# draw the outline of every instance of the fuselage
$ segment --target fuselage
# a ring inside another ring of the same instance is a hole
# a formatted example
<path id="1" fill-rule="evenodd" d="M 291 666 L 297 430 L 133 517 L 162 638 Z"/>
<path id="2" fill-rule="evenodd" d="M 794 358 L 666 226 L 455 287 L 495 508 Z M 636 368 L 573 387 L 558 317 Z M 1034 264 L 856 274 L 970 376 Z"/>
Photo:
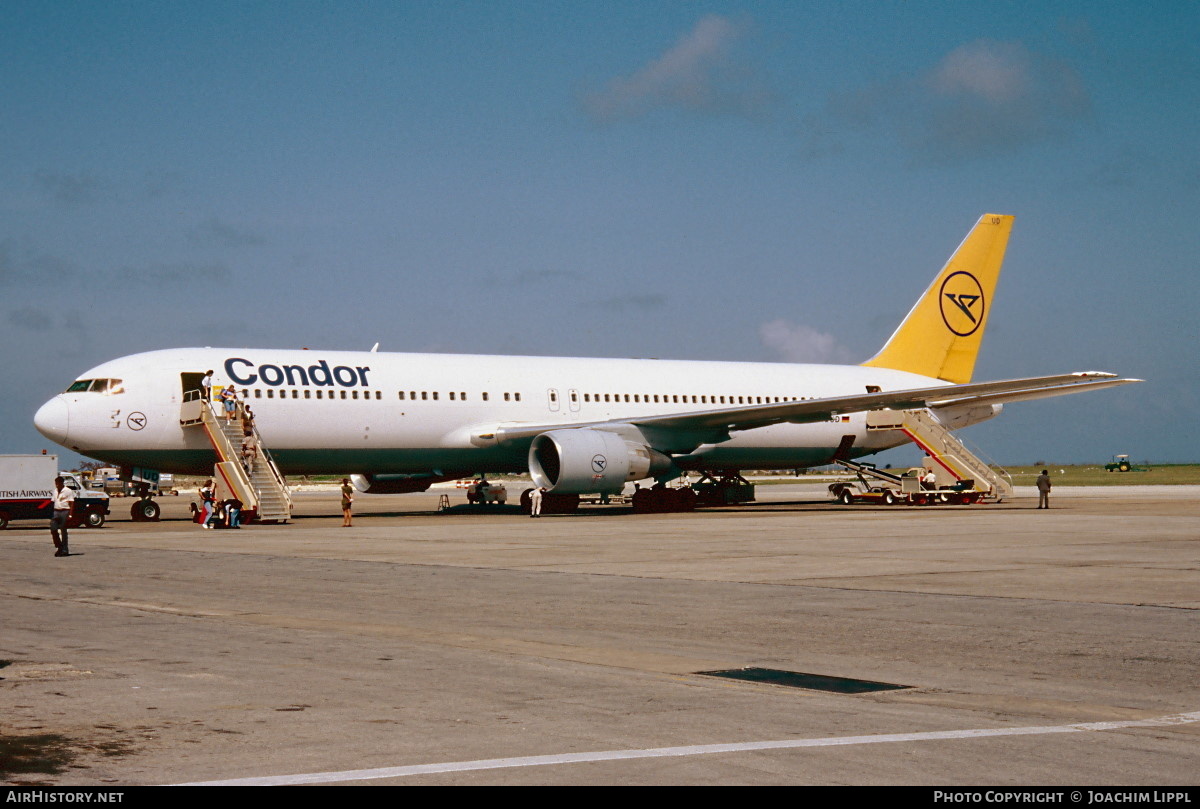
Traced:
<path id="1" fill-rule="evenodd" d="M 492 429 L 510 424 L 544 424 L 566 428 L 577 424 L 862 393 L 871 385 L 885 391 L 946 385 L 941 380 L 902 371 L 857 366 L 657 360 L 388 353 L 234 348 L 180 348 L 131 355 L 94 367 L 38 411 L 34 422 L 45 436 L 82 454 L 119 465 L 148 467 L 167 472 L 209 474 L 215 457 L 202 431 L 180 425 L 180 409 L 186 395 L 211 368 L 213 389 L 233 385 L 253 411 L 264 442 L 285 474 L 334 474 L 518 472 L 527 470 L 528 440 L 502 444 L 478 439 Z M 895 433 L 868 433 L 862 412 L 806 424 L 782 424 L 734 433 L 728 442 L 704 445 L 679 460 L 682 468 L 734 469 L 803 467 L 827 462 L 848 434 L 855 436 L 849 455 L 864 456 L 905 442 Z M 991 416 L 991 410 L 971 416 L 971 422 Z"/>

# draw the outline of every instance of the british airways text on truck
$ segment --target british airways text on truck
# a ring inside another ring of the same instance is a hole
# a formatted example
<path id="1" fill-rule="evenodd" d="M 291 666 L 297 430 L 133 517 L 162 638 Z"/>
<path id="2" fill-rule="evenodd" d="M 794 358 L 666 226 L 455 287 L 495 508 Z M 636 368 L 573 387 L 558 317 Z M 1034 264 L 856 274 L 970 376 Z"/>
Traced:
<path id="1" fill-rule="evenodd" d="M 57 455 L 0 455 L 0 529 L 6 528 L 11 520 L 43 519 L 48 521 L 52 514 L 52 504 L 55 491 L 54 479 L 61 474 L 65 480 L 65 485 L 75 491 L 76 499 L 69 526 L 101 527 L 109 511 L 109 498 L 105 493 L 84 489 L 78 478 L 71 473 L 59 472 Z"/>

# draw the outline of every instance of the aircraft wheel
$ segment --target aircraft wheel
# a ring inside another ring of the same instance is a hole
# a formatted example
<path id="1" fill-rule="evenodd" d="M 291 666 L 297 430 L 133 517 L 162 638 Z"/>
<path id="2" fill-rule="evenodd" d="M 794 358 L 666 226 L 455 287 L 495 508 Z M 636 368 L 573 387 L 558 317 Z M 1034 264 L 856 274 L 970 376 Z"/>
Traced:
<path id="1" fill-rule="evenodd" d="M 638 489 L 631 498 L 634 513 L 650 513 L 653 509 L 654 496 L 649 489 Z"/>
<path id="2" fill-rule="evenodd" d="M 134 503 L 131 508 L 131 518 L 135 521 L 158 521 L 160 512 L 159 506 L 152 500 L 139 500 Z"/>
<path id="3" fill-rule="evenodd" d="M 570 514 L 575 513 L 578 509 L 580 499 L 578 494 L 545 494 L 543 501 L 543 513 L 556 514 Z"/>
<path id="4" fill-rule="evenodd" d="M 687 512 L 695 511 L 697 504 L 698 497 L 693 490 L 689 488 L 676 490 L 680 493 L 678 495 L 680 511 Z"/>
<path id="5" fill-rule="evenodd" d="M 85 516 L 83 524 L 89 528 L 99 528 L 103 526 L 105 522 L 105 516 L 103 513 L 95 511 L 90 511 Z"/>

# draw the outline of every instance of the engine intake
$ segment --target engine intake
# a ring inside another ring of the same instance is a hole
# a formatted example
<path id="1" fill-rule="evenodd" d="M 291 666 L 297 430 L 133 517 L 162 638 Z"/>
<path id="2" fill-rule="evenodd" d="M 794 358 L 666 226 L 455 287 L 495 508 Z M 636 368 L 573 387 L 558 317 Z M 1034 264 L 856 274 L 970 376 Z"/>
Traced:
<path id="1" fill-rule="evenodd" d="M 535 486 L 546 488 L 549 492 L 565 494 L 619 493 L 626 482 L 643 479 L 667 470 L 673 463 L 669 457 L 647 446 L 628 441 L 615 433 L 587 428 L 550 431 L 537 436 L 531 444 L 528 459 L 530 472 Z"/>

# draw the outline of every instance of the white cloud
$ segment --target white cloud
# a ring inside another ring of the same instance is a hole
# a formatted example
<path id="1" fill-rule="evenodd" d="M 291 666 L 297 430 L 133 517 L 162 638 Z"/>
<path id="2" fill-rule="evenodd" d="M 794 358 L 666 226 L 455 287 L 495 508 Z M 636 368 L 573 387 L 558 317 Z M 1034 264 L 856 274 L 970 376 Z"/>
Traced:
<path id="1" fill-rule="evenodd" d="M 584 100 L 586 110 L 595 120 L 608 121 L 641 116 L 654 109 L 670 107 L 712 113 L 749 113 L 761 107 L 768 94 L 756 84 L 748 72 L 734 64 L 730 58 L 730 50 L 744 35 L 744 27 L 720 15 L 708 15 L 703 18 L 673 46 L 656 59 L 632 74 L 612 79 L 603 90 L 588 95 Z"/>
<path id="2" fill-rule="evenodd" d="M 1091 100 L 1079 74 L 1064 62 L 1035 53 L 1019 42 L 1001 42 L 983 39 L 959 45 L 928 69 L 903 77 L 881 81 L 855 91 L 830 98 L 825 117 L 814 119 L 809 152 L 815 154 L 828 153 L 834 150 L 816 148 L 831 138 L 817 124 L 828 122 L 845 134 L 856 132 L 895 140 L 921 159 L 940 161 L 979 157 L 1002 152 L 1011 152 L 1029 144 L 1070 134 L 1091 112 Z"/>
<path id="3" fill-rule="evenodd" d="M 994 105 L 1011 104 L 1030 94 L 1033 83 L 1031 56 L 1019 43 L 1000 43 L 980 40 L 960 46 L 945 56 L 942 60 L 927 76 L 928 85 L 937 93 L 944 96 L 974 96 Z"/>
<path id="4" fill-rule="evenodd" d="M 782 360 L 793 362 L 832 363 L 852 362 L 852 356 L 848 349 L 839 344 L 835 337 L 808 326 L 792 323 L 784 319 L 776 319 L 762 324 L 759 328 L 759 333 L 762 344 L 776 352 Z"/>

